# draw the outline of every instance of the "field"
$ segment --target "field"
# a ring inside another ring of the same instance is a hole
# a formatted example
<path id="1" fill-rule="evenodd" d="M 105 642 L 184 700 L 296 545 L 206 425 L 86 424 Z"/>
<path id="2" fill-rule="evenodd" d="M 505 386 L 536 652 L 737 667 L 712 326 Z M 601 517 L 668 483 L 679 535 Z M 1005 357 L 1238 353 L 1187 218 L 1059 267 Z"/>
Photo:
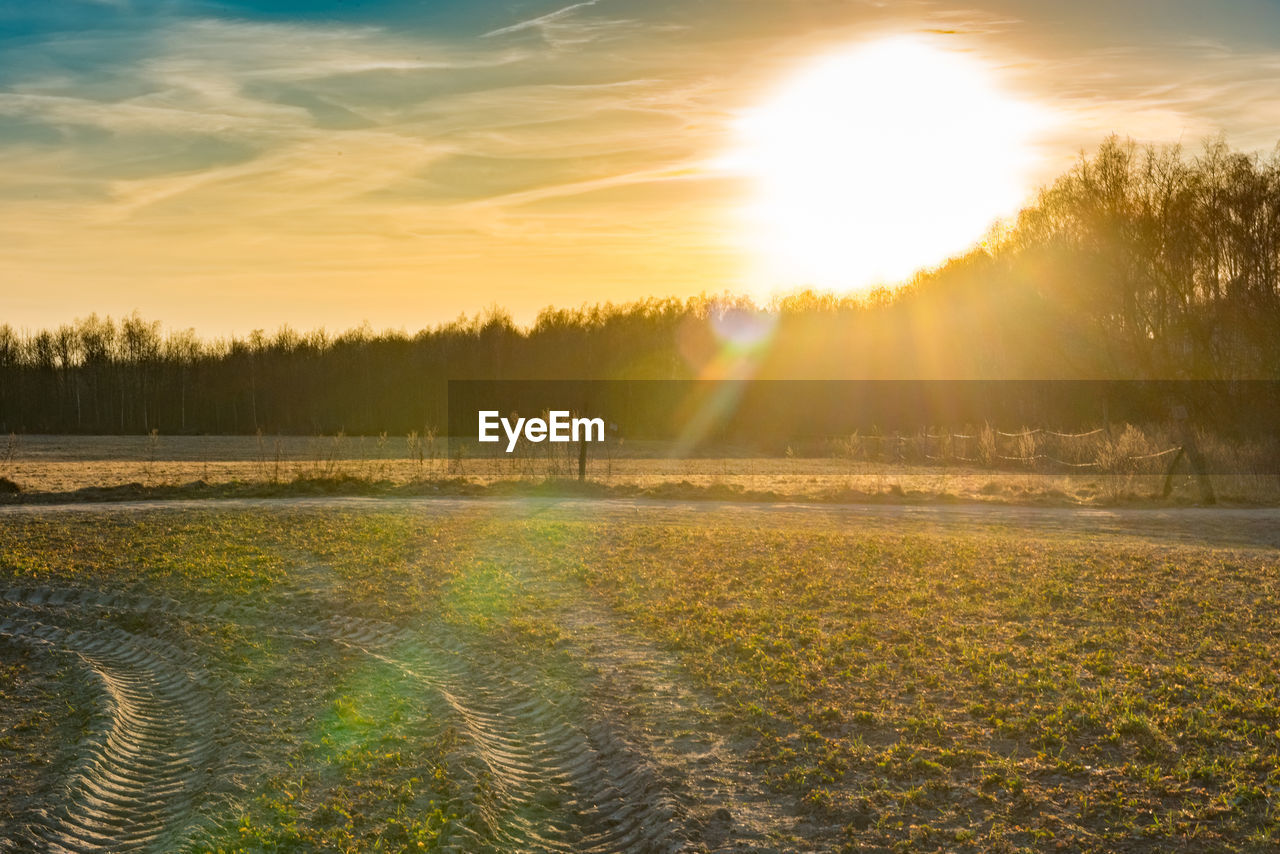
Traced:
<path id="1" fill-rule="evenodd" d="M 510 458 L 481 457 L 467 445 L 451 460 L 446 439 L 415 436 L 153 436 L 0 436 L 0 475 L 19 485 L 26 500 L 99 500 L 120 498 L 291 495 L 316 493 L 399 495 L 524 493 L 577 478 L 576 450 L 553 452 L 525 447 Z M 993 466 L 974 465 L 955 459 L 945 466 L 924 460 L 866 459 L 868 449 L 878 448 L 867 437 L 768 455 L 725 447 L 706 454 L 673 456 L 669 443 L 632 442 L 592 453 L 586 473 L 597 494 L 627 497 L 786 499 L 833 502 L 878 501 L 1024 503 L 1099 506 L 1150 502 L 1164 487 L 1168 455 L 1108 472 L 1030 467 L 1008 462 Z M 1280 504 L 1280 475 L 1274 469 L 1275 447 L 1251 448 L 1243 460 L 1241 450 L 1216 443 L 1213 450 L 1223 473 L 1213 476 L 1218 500 L 1239 504 Z M 1171 439 L 1162 433 L 1149 436 L 1121 433 L 1111 447 L 1092 447 L 1081 457 L 1168 451 Z M 1172 494 L 1157 503 L 1191 504 L 1202 502 L 1201 492 L 1183 462 L 1171 484 Z M 990 450 L 1019 455 L 1036 454 L 1024 441 L 1004 439 Z M 1052 453 L 1066 453 L 1062 447 L 1049 446 Z"/>
<path id="2" fill-rule="evenodd" d="M 1280 844 L 1280 510 L 1100 509 L 980 506 L 834 506 L 632 500 L 312 498 L 0 508 L 0 850 L 29 850 L 39 839 L 74 850 L 99 850 L 109 837 L 128 841 L 121 850 L 190 851 L 1272 851 Z"/>

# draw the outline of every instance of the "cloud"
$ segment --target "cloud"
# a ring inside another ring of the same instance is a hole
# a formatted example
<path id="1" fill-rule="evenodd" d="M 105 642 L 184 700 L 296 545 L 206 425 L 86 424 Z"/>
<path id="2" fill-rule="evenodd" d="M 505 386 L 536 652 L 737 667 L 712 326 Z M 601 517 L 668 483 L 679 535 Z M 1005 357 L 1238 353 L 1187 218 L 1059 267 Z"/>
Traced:
<path id="1" fill-rule="evenodd" d="M 327 149 L 376 158 L 428 148 L 412 132 L 395 127 L 409 104 L 368 111 L 359 103 L 348 104 L 307 91 L 310 82 L 360 74 L 426 72 L 483 66 L 509 61 L 509 54 L 491 52 L 487 55 L 396 38 L 373 28 L 345 28 L 201 20 L 188 22 L 129 38 L 119 49 L 129 57 L 129 69 L 111 68 L 120 79 L 113 92 L 85 92 L 85 73 L 76 67 L 55 68 L 63 40 L 56 40 L 43 72 L 0 91 L 0 144 L 9 149 L 6 172 L 30 176 L 31 169 L 44 167 L 61 175 L 92 173 L 96 179 L 113 181 L 115 208 L 108 216 L 132 215 L 150 201 L 213 186 L 246 170 L 280 168 L 280 184 L 298 192 L 306 182 L 289 179 L 291 169 L 314 179 L 317 194 L 328 199 L 326 175 L 340 185 L 349 168 L 309 169 L 307 161 Z M 367 183 L 394 177 L 381 162 L 366 162 Z M 164 190 L 150 173 L 167 171 L 176 176 Z M 259 165 L 227 164 L 230 150 L 237 152 L 231 160 L 260 159 Z M 405 170 L 418 167 L 422 157 L 403 157 Z M 150 168 L 139 170 L 140 160 L 150 160 Z"/>
<path id="2" fill-rule="evenodd" d="M 1152 140 L 1196 139 L 1225 127 L 1233 144 L 1263 148 L 1273 144 L 1280 113 L 1280 55 L 1264 46 L 1248 50 L 1218 36 L 1128 43 L 1055 27 L 1044 6 L 960 8 L 929 2 L 881 4 L 825 0 L 720 0 L 698 5 L 676 0 L 588 0 L 505 24 L 453 3 L 474 27 L 429 28 L 398 3 L 399 18 L 341 24 L 291 18 L 207 17 L 223 6 L 138 0 L 96 10 L 85 0 L 79 27 L 63 9 L 56 25 L 0 42 L 0 240 L 22 248 L 0 264 L 0 278 L 20 273 L 79 292 L 76 311 L 93 309 L 91 284 L 109 280 L 140 307 L 172 281 L 216 282 L 249 299 L 262 282 L 302 283 L 311 272 L 334 283 L 451 281 L 446 314 L 497 298 L 520 310 L 529 281 L 548 287 L 538 303 L 585 300 L 602 281 L 652 293 L 656 282 L 684 282 L 694 289 L 728 287 L 726 236 L 746 184 L 705 165 L 728 148 L 735 118 L 813 58 L 889 32 L 927 32 L 989 62 L 1010 87 L 1059 116 L 1057 131 L 1043 139 L 1044 179 L 1113 130 Z"/>
<path id="3" fill-rule="evenodd" d="M 654 30 L 658 27 L 647 26 L 636 19 L 611 19 L 599 18 L 578 14 L 583 10 L 597 6 L 601 0 L 585 0 L 561 8 L 543 15 L 482 33 L 481 39 L 492 39 L 531 36 L 556 50 L 573 49 L 596 43 L 621 39 L 636 30 Z"/>
<path id="4" fill-rule="evenodd" d="M 1050 58 L 1038 64 L 1033 79 L 1045 101 L 1061 115 L 1060 130 L 1055 144 L 1061 150 L 1090 148 L 1111 132 L 1152 143 L 1182 143 L 1194 147 L 1207 138 L 1224 132 L 1235 147 L 1267 151 L 1276 145 L 1280 115 L 1280 51 L 1243 51 L 1227 49 L 1221 44 L 1200 40 L 1190 40 L 1174 45 L 1096 49 L 1072 56 Z"/>
<path id="5" fill-rule="evenodd" d="M 500 28 L 484 33 L 480 38 L 489 38 L 516 33 L 532 29 L 545 33 L 548 28 L 554 29 L 556 24 L 581 9 L 596 6 L 599 0 L 585 0 L 585 2 L 575 3 L 538 17 Z"/>
<path id="6" fill-rule="evenodd" d="M 0 116 L 11 120 L 0 141 L 10 148 L 12 171 L 81 175 L 107 187 L 109 202 L 80 212 L 88 221 L 120 223 L 165 213 L 176 217 L 182 206 L 208 211 L 235 206 L 239 221 L 306 209 L 336 219 L 340 203 L 349 217 L 367 222 L 386 219 L 377 209 L 378 199 L 415 197 L 419 208 L 493 196 L 493 208 L 513 189 L 455 169 L 450 182 L 422 169 L 436 160 L 526 164 L 519 188 L 547 193 L 582 179 L 575 168 L 549 168 L 554 157 L 596 157 L 598 167 L 621 154 L 649 166 L 665 157 L 685 157 L 698 134 L 685 134 L 681 152 L 670 152 L 672 137 L 689 124 L 681 115 L 698 109 L 668 80 L 643 78 L 569 84 L 609 72 L 569 58 L 530 53 L 505 45 L 438 44 L 399 37 L 379 28 L 200 20 L 179 22 L 129 39 L 121 48 L 131 59 L 111 91 L 84 94 L 85 75 L 75 67 L 56 67 L 0 92 Z M 634 163 L 614 164 L 622 173 L 644 173 Z"/>

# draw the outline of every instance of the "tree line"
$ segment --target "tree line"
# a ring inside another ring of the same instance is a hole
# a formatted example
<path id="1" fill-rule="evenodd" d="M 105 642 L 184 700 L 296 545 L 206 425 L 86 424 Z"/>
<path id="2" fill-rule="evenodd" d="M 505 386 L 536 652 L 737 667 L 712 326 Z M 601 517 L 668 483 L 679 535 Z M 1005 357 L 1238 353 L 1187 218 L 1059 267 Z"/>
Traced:
<path id="1" fill-rule="evenodd" d="M 443 427 L 448 379 L 1109 379 L 1280 379 L 1280 153 L 1267 157 L 1233 150 L 1217 139 L 1192 156 L 1177 147 L 1143 147 L 1113 137 L 1052 184 L 981 246 L 896 288 L 858 296 L 802 291 L 761 306 L 742 296 L 723 295 L 544 310 L 530 326 L 520 327 L 500 307 L 418 332 L 374 332 L 366 326 L 336 334 L 291 330 L 204 341 L 191 330 L 166 330 L 136 313 L 118 320 L 91 315 L 54 329 L 25 332 L 0 324 L 0 430 L 23 432 L 144 433 L 399 433 Z"/>

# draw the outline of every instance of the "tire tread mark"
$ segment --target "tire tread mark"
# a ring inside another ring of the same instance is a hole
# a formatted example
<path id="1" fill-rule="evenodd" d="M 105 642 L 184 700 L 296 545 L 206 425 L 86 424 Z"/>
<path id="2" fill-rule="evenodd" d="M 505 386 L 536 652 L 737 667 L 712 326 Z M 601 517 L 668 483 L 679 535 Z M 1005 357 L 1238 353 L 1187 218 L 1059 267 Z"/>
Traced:
<path id="1" fill-rule="evenodd" d="M 45 812 L 41 823 L 25 831 L 29 842 L 51 852 L 170 851 L 181 839 L 185 819 L 189 815 L 203 779 L 202 771 L 214 755 L 210 736 L 215 722 L 200 689 L 185 674 L 189 663 L 159 640 L 140 637 L 102 622 L 91 631 L 67 628 L 25 617 L 0 618 L 0 636 L 18 643 L 67 651 L 79 657 L 91 671 L 103 707 L 63 787 L 63 801 Z M 36 595 L 25 597 L 21 604 L 56 608 L 68 604 L 79 606 L 83 596 Z"/>

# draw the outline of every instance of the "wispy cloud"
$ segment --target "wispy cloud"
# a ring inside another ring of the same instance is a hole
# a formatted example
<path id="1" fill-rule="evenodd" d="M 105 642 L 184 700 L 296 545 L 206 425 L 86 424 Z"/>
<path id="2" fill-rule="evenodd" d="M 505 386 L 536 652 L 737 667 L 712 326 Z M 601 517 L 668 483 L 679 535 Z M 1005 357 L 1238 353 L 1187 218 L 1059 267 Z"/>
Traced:
<path id="1" fill-rule="evenodd" d="M 481 38 L 489 38 L 516 33 L 529 30 L 536 30 L 545 33 L 548 28 L 554 28 L 558 23 L 579 10 L 597 5 L 600 0 L 586 0 L 559 9 L 535 18 L 522 21 L 515 24 L 492 30 L 483 34 Z"/>
<path id="2" fill-rule="evenodd" d="M 487 40 L 532 35 L 555 50 L 569 50 L 601 42 L 621 39 L 638 29 L 655 29 L 634 18 L 606 18 L 583 14 L 584 10 L 598 6 L 601 0 L 584 0 L 561 8 L 541 16 L 485 32 L 480 38 Z"/>
<path id="3" fill-rule="evenodd" d="M 226 293 L 258 299 L 264 287 L 327 288 L 316 302 L 355 311 L 373 280 L 398 291 L 377 304 L 388 316 L 438 319 L 495 299 L 526 312 L 546 303 L 732 287 L 736 263 L 725 237 L 746 184 L 705 165 L 727 148 L 735 117 L 812 58 L 885 33 L 929 31 L 988 62 L 1012 88 L 1058 116 L 1057 130 L 1043 140 L 1046 181 L 1079 150 L 1113 131 L 1149 140 L 1194 140 L 1224 128 L 1234 144 L 1269 149 L 1280 126 L 1280 46 L 1242 46 L 1215 33 L 1125 42 L 1056 27 L 1046 5 L 985 2 L 960 8 L 936 2 L 864 3 L 835 0 L 718 0 L 700 5 L 677 0 L 585 0 L 506 24 L 485 9 L 485 25 L 442 31 L 413 19 L 345 22 L 210 16 L 220 7 L 206 3 L 80 0 L 110 26 L 70 27 L 62 10 L 56 26 L 7 41 L 0 59 L 0 239 L 12 248 L 0 261 L 0 278 L 39 282 L 54 304 L 93 309 L 106 281 L 126 309 L 151 307 L 154 295 L 180 281 L 208 286 L 207 311 L 222 311 Z"/>
<path id="4" fill-rule="evenodd" d="M 545 279 L 576 242 L 590 238 L 596 248 L 580 247 L 583 268 L 617 263 L 681 224 L 647 213 L 606 222 L 591 205 L 539 212 L 537 204 L 679 179 L 671 164 L 686 164 L 707 138 L 696 117 L 709 106 L 686 82 L 655 76 L 620 76 L 611 64 L 505 38 L 442 42 L 404 36 L 382 28 L 207 20 L 170 21 L 153 32 L 103 35 L 112 45 L 91 44 L 94 34 L 79 34 L 79 51 L 51 43 L 29 63 L 31 72 L 0 93 L 0 144 L 7 152 L 0 170 L 2 229 L 26 248 L 0 263 L 0 276 L 22 269 L 43 271 L 73 290 L 114 279 L 105 270 L 129 268 L 144 282 L 150 276 L 293 281 L 303 275 L 404 277 L 409 270 L 461 264 L 452 274 L 486 278 L 513 273 L 522 264 Z M 73 55 L 114 48 L 127 58 L 109 68 L 77 68 Z M 551 42 L 567 43 L 571 12 L 523 31 L 556 30 Z M 17 125 L 46 130 L 20 136 Z"/>
<path id="5" fill-rule="evenodd" d="M 1180 143 L 1196 148 L 1204 139 L 1224 132 L 1236 147 L 1266 151 L 1275 146 L 1280 135 L 1280 51 L 1233 51 L 1213 42 L 1190 40 L 1180 44 L 1155 47 L 1107 48 L 1039 62 L 1034 78 L 1043 96 L 1063 117 L 1054 144 L 1061 150 L 1090 148 L 1106 135 L 1116 133 L 1149 143 Z"/>

